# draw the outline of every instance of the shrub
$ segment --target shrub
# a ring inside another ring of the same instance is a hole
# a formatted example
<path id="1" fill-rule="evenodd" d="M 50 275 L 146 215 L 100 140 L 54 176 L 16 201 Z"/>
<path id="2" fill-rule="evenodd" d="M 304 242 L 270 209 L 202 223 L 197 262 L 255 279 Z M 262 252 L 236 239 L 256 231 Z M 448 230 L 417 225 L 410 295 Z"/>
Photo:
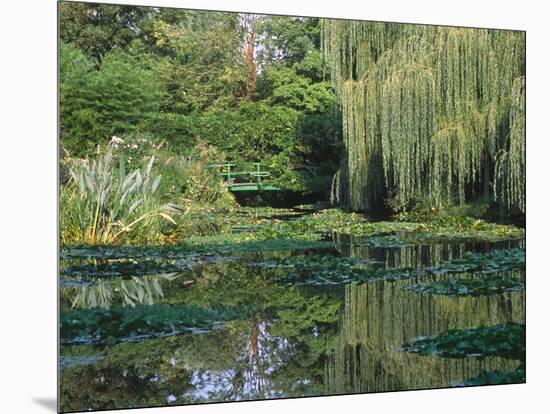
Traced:
<path id="1" fill-rule="evenodd" d="M 224 160 L 223 154 L 220 154 L 212 147 L 199 143 L 199 152 L 198 159 L 192 161 L 182 160 L 187 165 L 187 179 L 185 185 L 186 189 L 183 201 L 191 207 L 206 206 L 218 210 L 232 210 L 237 204 L 234 197 L 224 184 L 216 169 L 209 168 L 209 164 L 219 162 Z"/>

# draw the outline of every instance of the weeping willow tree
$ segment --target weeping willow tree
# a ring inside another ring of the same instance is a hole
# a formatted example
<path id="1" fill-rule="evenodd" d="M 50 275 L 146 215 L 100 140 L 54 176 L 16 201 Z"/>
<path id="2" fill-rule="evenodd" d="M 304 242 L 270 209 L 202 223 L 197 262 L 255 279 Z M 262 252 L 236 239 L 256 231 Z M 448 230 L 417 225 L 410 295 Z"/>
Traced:
<path id="1" fill-rule="evenodd" d="M 323 25 L 323 50 L 331 69 L 331 77 L 341 104 L 343 119 L 343 136 L 348 155 L 333 181 L 332 198 L 335 203 L 344 204 L 355 210 L 368 210 L 381 205 L 385 199 L 392 198 L 394 205 L 404 208 L 418 197 L 428 198 L 436 205 L 465 202 L 468 198 L 481 194 L 492 195 L 506 211 L 525 211 L 525 185 L 524 80 L 525 37 L 521 32 L 333 20 L 324 20 Z"/>

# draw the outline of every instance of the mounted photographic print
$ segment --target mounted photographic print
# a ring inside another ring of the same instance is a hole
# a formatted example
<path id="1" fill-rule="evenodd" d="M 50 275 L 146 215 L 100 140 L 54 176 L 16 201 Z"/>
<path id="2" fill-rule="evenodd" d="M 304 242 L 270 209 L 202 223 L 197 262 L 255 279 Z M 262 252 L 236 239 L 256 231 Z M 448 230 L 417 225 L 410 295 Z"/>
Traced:
<path id="1" fill-rule="evenodd" d="M 60 2 L 59 9 L 59 411 L 71 412 L 518 383 L 525 383 L 525 32 L 519 31 L 74 2 Z"/>

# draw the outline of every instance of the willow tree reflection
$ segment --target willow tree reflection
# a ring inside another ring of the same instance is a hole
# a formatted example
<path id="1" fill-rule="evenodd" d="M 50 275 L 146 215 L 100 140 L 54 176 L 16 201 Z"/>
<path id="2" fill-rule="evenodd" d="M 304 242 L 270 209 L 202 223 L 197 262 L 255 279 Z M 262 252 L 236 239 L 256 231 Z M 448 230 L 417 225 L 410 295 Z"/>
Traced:
<path id="1" fill-rule="evenodd" d="M 421 356 L 399 352 L 399 347 L 415 337 L 436 334 L 451 329 L 488 326 L 511 321 L 524 323 L 525 296 L 523 291 L 494 296 L 466 297 L 459 298 L 443 296 L 419 295 L 402 289 L 409 281 L 403 281 L 390 284 L 380 282 L 369 284 L 351 284 L 345 287 L 345 302 L 334 352 L 325 365 L 326 393 L 373 392 L 395 390 L 444 387 L 455 382 L 479 375 L 482 370 L 510 371 L 518 367 L 518 362 L 497 358 L 487 358 L 447 359 L 429 356 Z"/>

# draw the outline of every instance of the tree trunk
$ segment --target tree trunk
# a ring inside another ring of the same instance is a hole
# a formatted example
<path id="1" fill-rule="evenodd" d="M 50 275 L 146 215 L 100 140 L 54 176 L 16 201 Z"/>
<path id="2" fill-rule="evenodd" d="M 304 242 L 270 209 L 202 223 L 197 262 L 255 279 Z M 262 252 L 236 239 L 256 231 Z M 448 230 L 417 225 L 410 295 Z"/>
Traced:
<path id="1" fill-rule="evenodd" d="M 255 59 L 255 49 L 256 31 L 255 24 L 257 20 L 256 16 L 251 18 L 246 21 L 247 29 L 247 35 L 245 53 L 245 60 L 248 73 L 248 78 L 246 88 L 246 93 L 245 98 L 249 100 L 251 99 L 256 89 L 256 79 L 257 71 Z"/>

